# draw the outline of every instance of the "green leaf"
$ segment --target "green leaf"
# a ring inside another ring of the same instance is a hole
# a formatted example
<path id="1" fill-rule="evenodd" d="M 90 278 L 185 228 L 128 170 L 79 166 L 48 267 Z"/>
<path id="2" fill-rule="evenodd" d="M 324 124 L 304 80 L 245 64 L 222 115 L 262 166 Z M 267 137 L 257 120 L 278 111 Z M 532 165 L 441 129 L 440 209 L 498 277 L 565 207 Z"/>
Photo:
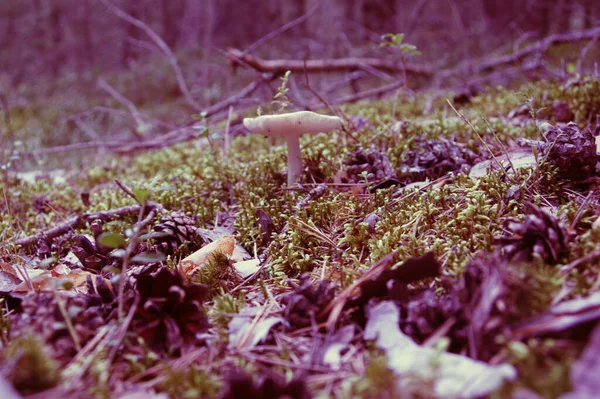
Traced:
<path id="1" fill-rule="evenodd" d="M 149 197 L 150 195 L 150 191 L 143 189 L 132 189 L 133 193 L 140 203 L 144 204 Z"/>
<path id="2" fill-rule="evenodd" d="M 120 234 L 112 233 L 102 233 L 98 239 L 99 243 L 103 246 L 110 248 L 123 248 L 127 245 L 125 240 Z"/>
<path id="3" fill-rule="evenodd" d="M 131 260 L 132 262 L 148 264 L 146 263 L 155 263 L 164 261 L 167 258 L 164 254 L 156 252 L 144 252 L 134 256 Z"/>

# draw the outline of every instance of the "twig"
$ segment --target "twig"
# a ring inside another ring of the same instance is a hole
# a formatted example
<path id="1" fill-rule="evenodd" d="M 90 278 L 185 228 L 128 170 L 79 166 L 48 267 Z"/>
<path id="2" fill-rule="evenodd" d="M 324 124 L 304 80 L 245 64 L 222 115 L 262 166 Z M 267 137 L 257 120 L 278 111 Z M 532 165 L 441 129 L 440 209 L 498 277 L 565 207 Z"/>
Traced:
<path id="1" fill-rule="evenodd" d="M 146 205 L 140 207 L 140 216 L 138 217 L 138 221 L 133 228 L 133 233 L 125 250 L 125 254 L 123 258 L 119 281 L 118 300 L 118 318 L 121 322 L 123 317 L 124 297 L 124 289 L 126 284 L 127 278 L 126 272 L 135 248 L 137 247 L 138 241 L 143 229 L 150 223 L 156 214 L 156 210 L 152 209 L 144 219 L 141 218 Z"/>
<path id="2" fill-rule="evenodd" d="M 469 120 L 455 108 L 449 100 L 446 101 L 452 109 L 462 121 L 466 123 L 476 135 L 482 143 L 492 158 L 499 166 L 503 172 L 506 177 L 510 180 L 512 180 L 508 174 L 506 170 L 502 164 L 495 156 L 492 150 L 481 136 L 478 131 Z"/>
<path id="3" fill-rule="evenodd" d="M 312 16 L 321 6 L 321 3 L 318 3 L 306 13 L 299 17 L 283 25 L 279 28 L 273 31 L 249 45 L 241 54 L 245 55 L 255 50 L 263 45 L 277 36 L 294 27 L 302 23 Z"/>
<path id="4" fill-rule="evenodd" d="M 74 230 L 82 226 L 84 222 L 88 222 L 97 219 L 106 220 L 116 216 L 121 217 L 133 213 L 138 213 L 141 207 L 137 204 L 132 206 L 127 206 L 113 210 L 107 211 L 101 211 L 72 217 L 54 227 L 39 233 L 15 241 L 14 244 L 24 247 L 36 244 L 40 240 L 44 239 L 49 240 Z M 162 206 L 153 202 L 148 202 L 146 205 L 146 209 L 161 209 Z"/>
<path id="5" fill-rule="evenodd" d="M 321 318 L 328 314 L 328 316 L 326 325 L 329 330 L 334 327 L 346 303 L 356 291 L 365 281 L 369 281 L 376 278 L 385 270 L 389 268 L 394 264 L 393 260 L 394 260 L 399 251 L 397 250 L 386 255 L 365 272 L 361 277 L 352 284 L 337 295 L 335 299 L 330 302 L 319 314 L 319 318 Z"/>
<path id="6" fill-rule="evenodd" d="M 475 73 L 485 72 L 498 67 L 510 64 L 514 64 L 535 53 L 543 53 L 547 51 L 549 47 L 553 45 L 571 42 L 588 40 L 597 38 L 600 34 L 600 27 L 570 33 L 551 35 L 522 49 L 511 54 L 493 59 L 489 61 L 485 61 L 478 65 L 474 70 Z M 464 69 L 463 65 L 460 69 Z"/>
<path id="7" fill-rule="evenodd" d="M 82 348 L 80 339 L 67 312 L 63 302 L 59 297 L 55 288 L 51 291 L 53 292 L 56 303 L 63 318 L 68 331 L 76 347 L 77 351 L 81 351 Z"/>
<path id="8" fill-rule="evenodd" d="M 369 67 L 393 73 L 400 72 L 405 68 L 395 60 L 377 58 L 364 58 L 350 57 L 348 58 L 312 60 L 306 60 L 306 68 L 308 72 L 336 72 L 357 70 L 362 69 L 365 65 Z M 229 60 L 232 64 L 239 63 L 250 67 L 260 72 L 270 72 L 279 74 L 283 74 L 289 70 L 293 72 L 302 72 L 305 68 L 305 64 L 304 60 L 267 60 L 255 57 L 245 54 L 239 49 L 231 48 L 226 53 Z M 430 77 L 434 74 L 433 70 L 427 67 L 419 66 L 406 66 L 406 72 L 423 76 Z"/>
<path id="9" fill-rule="evenodd" d="M 222 111 L 228 109 L 232 105 L 233 105 L 240 100 L 252 94 L 263 82 L 267 81 L 269 82 L 273 80 L 275 76 L 274 74 L 263 74 L 253 81 L 238 93 L 203 110 L 202 113 L 206 119 Z"/>
<path id="10" fill-rule="evenodd" d="M 160 49 L 167 58 L 173 69 L 180 90 L 189 104 L 198 111 L 202 107 L 195 101 L 188 88 L 178 63 L 177 59 L 170 48 L 158 34 L 144 22 L 128 14 L 113 4 L 108 0 L 100 0 L 110 11 L 118 17 L 135 26 L 145 32 Z"/>
<path id="11" fill-rule="evenodd" d="M 119 179 L 115 179 L 115 184 L 124 192 L 136 202 L 141 206 L 143 205 L 140 201 L 138 197 L 134 194 L 132 190 L 123 184 Z"/>
<path id="12" fill-rule="evenodd" d="M 135 104 L 128 99 L 107 83 L 103 78 L 99 78 L 97 82 L 98 86 L 104 90 L 112 97 L 117 101 L 127 107 L 136 124 L 137 130 L 143 129 L 146 124 L 143 119 L 140 112 L 135 105 Z"/>

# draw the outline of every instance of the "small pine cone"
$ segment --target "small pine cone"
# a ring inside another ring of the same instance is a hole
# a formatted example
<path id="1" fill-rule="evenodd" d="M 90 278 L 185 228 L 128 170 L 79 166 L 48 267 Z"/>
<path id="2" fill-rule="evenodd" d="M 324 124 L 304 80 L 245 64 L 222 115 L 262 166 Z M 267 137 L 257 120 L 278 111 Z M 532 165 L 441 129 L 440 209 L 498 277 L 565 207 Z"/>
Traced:
<path id="1" fill-rule="evenodd" d="M 548 161 L 558 169 L 559 176 L 572 180 L 579 181 L 584 180 L 596 173 L 596 166 L 599 160 L 596 150 L 595 138 L 590 129 L 581 130 L 576 123 L 570 122 L 566 127 L 562 128 L 552 126 L 548 124 L 544 124 L 544 135 L 547 142 L 542 148 L 542 155 L 547 157 Z"/>
<path id="2" fill-rule="evenodd" d="M 142 336 L 149 347 L 159 351 L 165 351 L 172 354 L 199 343 L 197 334 L 205 332 L 210 325 L 203 309 L 203 304 L 208 294 L 208 289 L 206 285 L 193 283 L 187 284 L 179 272 L 166 267 L 153 264 L 146 267 L 137 274 L 135 287 L 140 299 L 132 324 L 133 331 Z"/>
<path id="3" fill-rule="evenodd" d="M 188 216 L 184 213 L 180 211 L 175 211 L 161 218 L 157 225 L 152 228 L 157 233 L 163 233 L 154 238 L 157 245 L 162 252 L 168 255 L 173 254 L 177 248 L 187 241 L 192 242 L 197 241 L 199 237 L 196 225 L 196 218 Z"/>
<path id="4" fill-rule="evenodd" d="M 456 319 L 455 326 L 461 323 L 457 323 L 464 318 L 463 309 L 463 305 L 457 292 L 454 291 L 447 295 L 439 297 L 431 290 L 426 290 L 410 300 L 403 308 L 400 326 L 403 332 L 411 337 L 418 343 L 422 343 L 441 327 L 448 319 L 452 318 Z M 461 332 L 454 328 L 451 335 L 454 346 L 459 347 L 464 344 L 465 338 Z"/>
<path id="5" fill-rule="evenodd" d="M 306 327 L 311 325 L 312 319 L 317 321 L 319 312 L 323 309 L 333 300 L 335 293 L 335 286 L 325 279 L 315 288 L 311 282 L 308 274 L 303 274 L 300 278 L 300 286 L 290 283 L 295 292 L 286 295 L 282 298 L 282 302 L 285 306 L 283 314 L 285 319 L 289 322 L 290 326 L 295 329 Z"/>
<path id="6" fill-rule="evenodd" d="M 497 238 L 494 240 L 505 252 L 508 256 L 523 260 L 531 260 L 535 254 L 539 255 L 547 262 L 553 264 L 558 262 L 561 257 L 565 255 L 569 238 L 566 230 L 558 219 L 531 203 L 526 203 L 527 214 L 522 222 L 515 219 L 509 219 L 507 223 L 507 230 L 513 235 Z"/>
<path id="7" fill-rule="evenodd" d="M 428 179 L 434 179 L 442 176 L 450 172 L 467 171 L 477 159 L 476 155 L 470 150 L 452 141 L 444 140 L 422 140 L 416 149 L 406 153 L 404 165 L 401 170 L 404 180 L 408 180 L 408 183 Z"/>

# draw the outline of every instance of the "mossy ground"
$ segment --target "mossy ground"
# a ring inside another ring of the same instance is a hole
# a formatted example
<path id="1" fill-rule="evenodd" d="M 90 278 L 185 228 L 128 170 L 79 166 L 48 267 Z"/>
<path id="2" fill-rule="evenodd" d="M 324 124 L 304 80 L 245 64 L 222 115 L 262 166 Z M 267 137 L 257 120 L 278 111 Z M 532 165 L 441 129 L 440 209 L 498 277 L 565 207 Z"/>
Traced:
<path id="1" fill-rule="evenodd" d="M 556 179 L 549 168 L 523 170 L 508 176 L 499 170 L 476 180 L 464 174 L 448 176 L 442 183 L 400 192 L 397 187 L 369 192 L 369 180 L 351 187 L 334 185 L 334 175 L 344 168 L 343 161 L 359 142 L 365 149 L 374 146 L 385 152 L 396 171 L 402 166 L 406 152 L 415 148 L 418 139 L 452 138 L 485 159 L 491 157 L 482 142 L 467 124 L 457 116 L 445 101 L 452 93 L 435 100 L 431 112 L 424 112 L 431 94 L 424 93 L 383 101 L 369 101 L 341 107 L 347 116 L 365 119 L 360 129 L 352 131 L 353 139 L 343 132 L 302 139 L 303 156 L 308 167 L 303 179 L 303 188 L 286 188 L 285 149 L 281 146 L 270 147 L 266 139 L 254 135 L 234 137 L 227 158 L 223 157 L 220 140 L 209 145 L 204 139 L 133 157 L 104 157 L 93 161 L 60 184 L 45 180 L 29 183 L 19 178 L 17 165 L 3 172 L 0 206 L 0 241 L 6 244 L 1 253 L 3 262 L 22 265 L 29 264 L 9 242 L 48 229 L 72 215 L 113 209 L 133 203 L 113 182 L 116 177 L 129 187 L 149 190 L 152 200 L 163 205 L 166 211 L 179 210 L 197 217 L 199 227 L 210 228 L 223 223 L 226 217 L 235 215 L 236 240 L 251 253 L 260 253 L 267 248 L 259 222 L 259 208 L 270 217 L 277 233 L 287 224 L 288 229 L 271 237 L 274 242 L 269 248 L 269 262 L 262 277 L 262 289 L 275 295 L 287 290 L 287 281 L 309 271 L 316 281 L 324 277 L 346 287 L 358 278 L 371 264 L 397 249 L 397 263 L 433 250 L 442 263 L 444 276 L 459 277 L 468 261 L 479 251 L 492 251 L 507 218 L 522 218 L 525 201 L 552 206 L 568 227 L 579 216 L 572 229 L 577 234 L 561 264 L 576 260 L 600 244 L 600 231 L 591 227 L 598 214 L 597 198 L 584 202 L 589 188 Z M 565 89 L 564 83 L 540 82 L 515 89 L 489 88 L 458 110 L 474 125 L 483 140 L 497 155 L 520 138 L 539 139 L 538 120 L 552 118 L 550 110 L 554 101 L 567 101 L 576 121 L 585 126 L 600 110 L 600 82 L 584 77 Z M 135 360 L 135 374 L 158 366 L 160 383 L 153 385 L 177 397 L 213 396 L 218 392 L 225 364 L 255 372 L 267 366 L 288 377 L 295 373 L 294 360 L 301 351 L 280 335 L 277 350 L 266 350 L 261 366 L 251 365 L 252 358 L 239 355 L 206 366 L 199 357 L 191 369 L 167 366 L 167 359 Z M 568 368 L 581 347 L 574 344 L 563 351 L 551 340 L 535 339 L 519 344 L 520 353 L 507 342 L 507 359 L 519 367 L 520 377 L 509 390 L 523 385 L 547 397 L 555 397 L 569 388 L 567 381 Z M 350 366 L 328 376 L 315 371 L 308 380 L 310 388 L 317 397 L 378 397 L 393 384 L 382 357 L 374 350 L 364 350 Z M 562 277 L 557 266 L 535 261 L 521 272 L 526 287 L 518 292 L 523 307 L 515 311 L 526 317 L 545 312 L 562 286 L 575 285 L 570 295 L 585 295 L 596 282 L 600 265 L 595 261 Z M 244 298 L 243 293 L 228 294 L 217 281 L 208 309 L 224 344 L 227 340 L 226 318 L 221 314 L 237 313 Z M 328 185 L 325 194 L 295 213 L 294 207 L 315 184 L 323 182 Z M 509 111 L 526 104 L 535 118 L 526 116 L 517 121 L 507 119 Z M 123 233 L 135 220 L 115 220 L 109 229 Z M 415 397 L 427 397 L 429 390 L 426 384 L 415 386 Z M 373 229 L 364 219 L 375 212 L 380 218 Z M 212 357 L 225 354 L 225 344 L 215 352 L 205 349 Z M 90 205 L 86 207 L 80 198 L 81 193 L 90 193 Z M 32 205 L 41 199 L 48 205 L 41 210 Z M 303 337 L 293 344 L 301 346 Z M 289 353 L 279 350 L 288 346 Z"/>

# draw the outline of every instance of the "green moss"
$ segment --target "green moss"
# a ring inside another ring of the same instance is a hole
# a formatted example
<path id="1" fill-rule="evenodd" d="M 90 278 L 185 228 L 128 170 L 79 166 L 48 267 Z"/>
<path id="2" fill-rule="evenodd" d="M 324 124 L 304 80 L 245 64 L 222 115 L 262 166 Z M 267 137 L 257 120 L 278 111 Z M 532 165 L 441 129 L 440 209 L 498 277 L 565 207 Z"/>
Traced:
<path id="1" fill-rule="evenodd" d="M 14 339 L 9 342 L 2 355 L 2 361 L 6 377 L 16 389 L 23 393 L 30 393 L 39 391 L 50 388 L 58 383 L 60 376 L 60 370 L 57 364 L 47 351 L 42 340 L 31 334 L 25 334 Z"/>

